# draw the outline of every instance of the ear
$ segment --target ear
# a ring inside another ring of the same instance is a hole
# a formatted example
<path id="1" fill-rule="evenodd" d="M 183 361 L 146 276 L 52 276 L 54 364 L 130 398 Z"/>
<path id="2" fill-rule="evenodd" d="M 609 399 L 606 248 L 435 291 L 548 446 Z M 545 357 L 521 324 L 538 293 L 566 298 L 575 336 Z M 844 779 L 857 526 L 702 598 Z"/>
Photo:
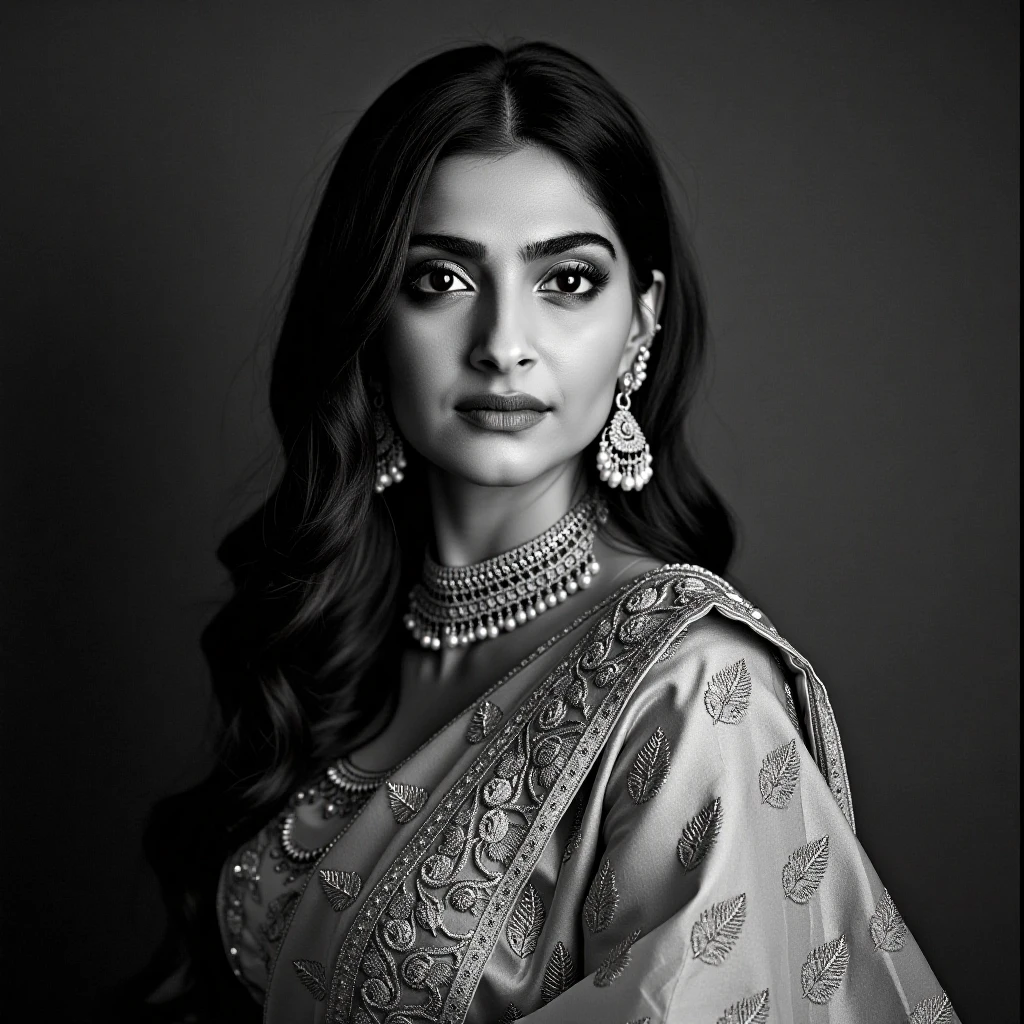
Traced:
<path id="1" fill-rule="evenodd" d="M 664 300 L 665 284 L 665 275 L 655 268 L 652 272 L 652 285 L 639 298 L 617 373 L 618 378 L 633 366 L 640 344 L 652 347 L 656 337 L 655 330 Z"/>

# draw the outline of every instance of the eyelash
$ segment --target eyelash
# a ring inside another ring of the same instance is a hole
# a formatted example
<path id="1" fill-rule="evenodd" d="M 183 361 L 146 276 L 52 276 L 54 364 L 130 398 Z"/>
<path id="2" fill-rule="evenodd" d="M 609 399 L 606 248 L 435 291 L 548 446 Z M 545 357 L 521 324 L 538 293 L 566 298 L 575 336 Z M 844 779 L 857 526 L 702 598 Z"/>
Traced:
<path id="1" fill-rule="evenodd" d="M 540 284 L 545 284 L 563 273 L 572 272 L 586 277 L 593 286 L 585 293 L 576 293 L 553 291 L 545 293 L 557 295 L 574 303 L 584 302 L 596 297 L 610 277 L 609 273 L 590 263 L 579 261 L 571 261 L 558 265 Z M 464 281 L 462 269 L 443 260 L 428 260 L 419 264 L 406 275 L 404 282 L 406 289 L 418 300 L 431 301 L 453 293 L 437 292 L 429 292 L 418 287 L 414 282 L 432 270 L 447 270 Z"/>

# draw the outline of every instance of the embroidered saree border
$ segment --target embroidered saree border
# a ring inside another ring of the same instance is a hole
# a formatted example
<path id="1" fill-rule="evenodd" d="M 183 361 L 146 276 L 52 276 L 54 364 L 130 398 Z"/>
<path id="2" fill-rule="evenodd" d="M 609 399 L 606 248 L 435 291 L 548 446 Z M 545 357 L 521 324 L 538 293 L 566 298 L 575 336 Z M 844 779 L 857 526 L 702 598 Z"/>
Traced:
<path id="1" fill-rule="evenodd" d="M 440 856 L 430 850 L 445 835 L 468 800 L 475 797 L 470 822 L 481 807 L 484 782 L 497 780 L 491 769 L 519 749 L 521 739 L 529 750 L 529 727 L 565 695 L 568 687 L 583 685 L 583 695 L 570 702 L 582 716 L 579 729 L 569 754 L 558 760 L 561 770 L 550 781 L 529 825 L 517 837 L 520 843 L 502 872 L 486 873 L 495 882 L 476 881 L 480 891 L 494 887 L 473 931 L 458 935 L 441 926 L 443 935 L 457 941 L 451 946 L 402 945 L 405 952 L 425 954 L 431 971 L 440 966 L 432 956 L 455 956 L 455 965 L 433 974 L 429 987 L 420 976 L 405 979 L 412 989 L 431 992 L 428 1004 L 397 1005 L 397 996 L 384 1014 L 410 1012 L 415 1017 L 444 1024 L 462 1024 L 488 958 L 563 813 L 574 798 L 636 685 L 684 628 L 717 607 L 725 616 L 743 621 L 759 635 L 785 650 L 808 676 L 812 726 L 822 734 L 813 736 L 815 758 L 844 814 L 853 826 L 846 770 L 834 717 L 822 684 L 805 661 L 751 603 L 740 597 L 726 581 L 700 566 L 671 565 L 640 577 L 586 633 L 539 687 L 526 696 L 395 859 L 389 871 L 368 892 L 343 941 L 335 962 L 326 1015 L 328 1024 L 375 1020 L 367 1010 L 354 1007 L 360 970 L 367 957 L 380 959 L 378 950 L 370 950 L 382 918 L 395 901 L 412 902 L 405 885 L 412 877 L 414 891 L 424 895 L 415 873 Z M 451 983 L 442 1006 L 441 988 Z M 601 697 L 593 707 L 587 701 Z"/>

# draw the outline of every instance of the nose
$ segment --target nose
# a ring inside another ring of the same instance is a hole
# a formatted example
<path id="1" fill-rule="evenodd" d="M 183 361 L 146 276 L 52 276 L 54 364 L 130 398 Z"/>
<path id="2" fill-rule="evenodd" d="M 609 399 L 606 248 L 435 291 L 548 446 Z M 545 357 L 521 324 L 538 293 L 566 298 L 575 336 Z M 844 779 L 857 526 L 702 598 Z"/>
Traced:
<path id="1" fill-rule="evenodd" d="M 492 295 L 491 308 L 485 312 L 485 321 L 478 325 L 473 347 L 470 353 L 470 363 L 476 369 L 507 374 L 518 368 L 527 368 L 537 361 L 536 351 L 530 339 L 531 327 L 528 313 L 521 309 L 513 297 Z"/>

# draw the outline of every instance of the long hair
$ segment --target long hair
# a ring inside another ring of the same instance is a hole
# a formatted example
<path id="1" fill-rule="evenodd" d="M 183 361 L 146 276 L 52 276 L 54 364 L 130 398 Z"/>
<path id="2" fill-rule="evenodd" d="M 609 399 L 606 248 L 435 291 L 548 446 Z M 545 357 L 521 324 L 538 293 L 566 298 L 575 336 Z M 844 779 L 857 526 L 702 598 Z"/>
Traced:
<path id="1" fill-rule="evenodd" d="M 398 501 L 374 492 L 374 436 L 367 378 L 381 362 L 377 339 L 401 287 L 406 249 L 423 191 L 437 161 L 455 153 L 505 154 L 530 145 L 543 146 L 561 157 L 621 237 L 629 260 L 634 300 L 652 284 L 652 267 L 666 274 L 660 342 L 652 349 L 646 385 L 636 396 L 633 408 L 657 456 L 657 473 L 641 492 L 606 491 L 615 531 L 631 545 L 664 561 L 690 561 L 724 573 L 735 542 L 730 516 L 693 461 L 684 428 L 705 352 L 705 304 L 695 265 L 651 140 L 628 102 L 589 64 L 558 46 L 533 42 L 502 49 L 480 44 L 445 51 L 413 67 L 379 96 L 349 133 L 333 164 L 296 273 L 273 362 L 269 401 L 285 457 L 283 476 L 266 503 L 227 535 L 217 554 L 231 574 L 235 592 L 203 632 L 202 643 L 223 721 L 217 766 L 206 782 L 157 806 L 146 835 L 146 850 L 161 880 L 170 920 L 159 969 L 187 958 L 199 1007 L 237 1019 L 251 1000 L 231 976 L 220 943 L 213 907 L 217 873 L 225 858 L 275 814 L 310 771 L 343 752 L 359 730 L 395 699 L 401 636 L 400 602 L 420 566 L 425 537 L 413 510 L 426 508 L 424 472 L 413 456 Z"/>

